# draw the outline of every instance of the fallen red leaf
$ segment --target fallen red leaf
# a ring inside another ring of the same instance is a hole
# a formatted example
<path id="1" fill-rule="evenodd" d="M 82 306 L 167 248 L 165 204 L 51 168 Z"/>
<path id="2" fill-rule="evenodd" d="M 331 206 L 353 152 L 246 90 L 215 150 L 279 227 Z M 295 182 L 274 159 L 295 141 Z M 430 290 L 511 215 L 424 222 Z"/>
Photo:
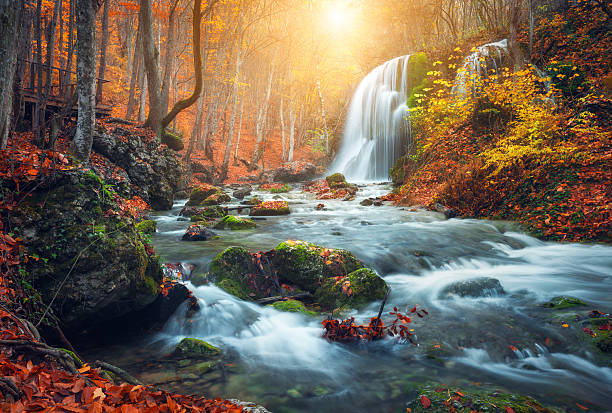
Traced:
<path id="1" fill-rule="evenodd" d="M 420 398 L 421 403 L 424 408 L 428 409 L 431 405 L 431 400 L 427 397 L 423 395 Z"/>

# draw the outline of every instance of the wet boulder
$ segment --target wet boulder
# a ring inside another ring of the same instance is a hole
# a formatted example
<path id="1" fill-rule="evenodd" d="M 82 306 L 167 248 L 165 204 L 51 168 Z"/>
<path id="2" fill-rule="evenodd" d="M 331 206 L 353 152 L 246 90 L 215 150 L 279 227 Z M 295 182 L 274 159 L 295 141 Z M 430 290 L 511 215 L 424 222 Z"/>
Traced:
<path id="1" fill-rule="evenodd" d="M 251 220 L 246 218 L 237 217 L 232 215 L 227 215 L 217 223 L 214 227 L 214 229 L 219 229 L 240 230 L 251 229 L 256 227 L 256 223 Z"/>
<path id="2" fill-rule="evenodd" d="M 316 301 L 320 303 L 323 308 L 333 309 L 345 306 L 352 307 L 359 307 L 373 301 L 383 299 L 385 295 L 387 288 L 385 281 L 372 270 L 368 268 L 362 268 L 352 272 L 344 277 L 335 277 L 327 278 L 316 292 L 315 297 Z"/>
<path id="3" fill-rule="evenodd" d="M 372 206 L 374 202 L 374 200 L 370 198 L 369 198 L 362 200 L 360 203 L 361 206 Z"/>
<path id="4" fill-rule="evenodd" d="M 211 206 L 229 202 L 231 201 L 231 197 L 221 190 L 209 196 L 201 203 L 202 205 Z"/>
<path id="5" fill-rule="evenodd" d="M 288 204 L 286 201 L 265 201 L 251 208 L 250 215 L 253 216 L 274 216 L 287 215 L 291 212 Z"/>
<path id="6" fill-rule="evenodd" d="M 219 206 L 212 206 L 202 207 L 186 206 L 180 211 L 180 215 L 187 217 L 197 216 L 207 218 L 221 218 L 227 215 L 227 211 L 226 208 Z"/>
<path id="7" fill-rule="evenodd" d="M 182 238 L 183 241 L 205 241 L 217 236 L 217 234 L 207 228 L 207 225 L 199 223 L 195 223 L 190 226 L 185 233 Z"/>
<path id="8" fill-rule="evenodd" d="M 244 199 L 247 196 L 251 194 L 252 190 L 250 186 L 248 186 L 246 187 L 240 188 L 234 191 L 232 195 L 236 198 L 240 200 Z"/>
<path id="9" fill-rule="evenodd" d="M 482 277 L 456 282 L 449 285 L 442 289 L 440 296 L 442 297 L 455 295 L 461 297 L 488 297 L 505 295 L 506 293 L 499 281 L 496 278 Z"/>
<path id="10" fill-rule="evenodd" d="M 210 344 L 205 341 L 193 338 L 184 338 L 177 346 L 174 352 L 176 356 L 184 358 L 197 358 L 204 359 L 217 358 L 222 354 L 222 350 Z"/>
<path id="11" fill-rule="evenodd" d="M 345 276 L 363 266 L 352 253 L 346 250 L 321 247 L 308 242 L 288 240 L 279 244 L 276 248 L 273 263 L 280 278 L 309 292 L 313 292 L 317 289 L 321 282 L 328 278 Z"/>
<path id="12" fill-rule="evenodd" d="M 212 260 L 209 270 L 209 277 L 219 286 L 224 288 L 229 293 L 244 299 L 249 293 L 252 286 L 250 275 L 254 274 L 258 271 L 253 262 L 252 256 L 246 248 L 235 246 L 227 249 L 220 253 Z M 231 283 L 226 283 L 222 286 L 223 280 L 231 280 Z"/>
<path id="13" fill-rule="evenodd" d="M 188 203 L 187 201 L 186 206 L 198 206 L 207 198 L 212 195 L 223 191 L 215 186 L 207 184 L 203 184 L 193 188 L 190 193 Z"/>
<path id="14" fill-rule="evenodd" d="M 577 298 L 569 296 L 560 296 L 552 298 L 550 301 L 542 304 L 542 306 L 547 308 L 562 309 L 570 308 L 578 306 L 586 306 L 587 304 L 581 300 Z"/>
<path id="15" fill-rule="evenodd" d="M 313 179 L 316 175 L 316 168 L 313 164 L 301 161 L 292 161 L 284 164 L 272 172 L 271 177 L 271 181 L 288 183 L 306 181 Z"/>

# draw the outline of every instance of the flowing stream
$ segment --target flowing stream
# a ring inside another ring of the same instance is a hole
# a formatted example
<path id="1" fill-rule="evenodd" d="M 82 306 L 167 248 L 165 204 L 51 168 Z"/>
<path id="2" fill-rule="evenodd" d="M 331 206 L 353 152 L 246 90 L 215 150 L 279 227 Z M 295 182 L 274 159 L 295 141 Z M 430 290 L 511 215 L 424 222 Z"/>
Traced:
<path id="1" fill-rule="evenodd" d="M 192 288 L 202 307 L 191 319 L 186 319 L 184 307 L 179 308 L 160 333 L 142 339 L 97 350 L 96 355 L 129 370 L 144 381 L 157 383 L 168 390 L 255 401 L 275 412 L 406 412 L 406 402 L 418 396 L 416 386 L 432 381 L 469 390 L 491 388 L 529 395 L 548 405 L 575 407 L 576 402 L 589 405 L 592 411 L 606 411 L 612 404 L 612 366 L 588 343 L 578 324 L 572 322 L 576 313 L 585 314 L 595 307 L 604 313 L 612 311 L 612 247 L 600 245 L 546 243 L 529 236 L 510 223 L 445 218 L 439 213 L 390 206 L 364 207 L 358 204 L 363 198 L 381 195 L 390 191 L 385 185 L 363 184 L 355 201 L 317 201 L 297 189 L 279 196 L 289 202 L 292 214 L 259 221 L 257 229 L 245 231 L 217 231 L 221 238 L 202 242 L 186 242 L 179 240 L 189 223 L 177 220 L 182 203 L 178 202 L 172 210 L 154 215 L 159 229 L 152 239 L 156 249 L 166 261 L 196 263 L 196 271 L 204 272 L 214 256 L 228 246 L 242 245 L 254 251 L 267 250 L 287 239 L 300 239 L 335 248 L 346 248 L 384 277 L 392 289 L 386 311 L 396 306 L 405 312 L 416 303 L 430 311 L 428 317 L 413 322 L 419 346 L 399 344 L 393 339 L 358 345 L 331 344 L 322 339 L 321 318 L 281 312 L 240 300 L 211 285 Z M 200 375 L 188 374 L 164 358 L 183 337 L 198 337 L 224 349 L 224 369 Z M 445 288 L 454 282 L 485 276 L 499 280 L 506 294 L 470 298 L 444 295 Z M 579 296 L 589 306 L 562 312 L 537 305 L 559 295 Z M 379 302 L 349 314 L 366 323 L 378 312 Z M 315 205 L 324 202 L 325 210 L 315 211 Z M 272 194 L 255 192 L 268 200 Z"/>

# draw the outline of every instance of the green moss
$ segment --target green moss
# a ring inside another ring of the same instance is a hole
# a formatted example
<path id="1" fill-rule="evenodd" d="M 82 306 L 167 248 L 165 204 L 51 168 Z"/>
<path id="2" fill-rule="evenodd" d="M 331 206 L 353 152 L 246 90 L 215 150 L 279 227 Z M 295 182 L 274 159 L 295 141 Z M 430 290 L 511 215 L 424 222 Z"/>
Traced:
<path id="1" fill-rule="evenodd" d="M 579 306 L 586 306 L 587 304 L 577 298 L 568 296 L 559 296 L 555 297 L 548 302 L 541 305 L 547 308 L 564 309 Z"/>
<path id="2" fill-rule="evenodd" d="M 216 229 L 220 229 L 241 230 L 255 228 L 256 226 L 255 222 L 249 219 L 237 217 L 231 215 L 227 215 L 213 227 Z"/>
<path id="3" fill-rule="evenodd" d="M 157 284 L 153 278 L 149 276 L 146 276 L 144 280 L 143 287 L 142 291 L 150 295 L 156 295 L 158 292 L 158 288 Z"/>
<path id="4" fill-rule="evenodd" d="M 240 284 L 233 280 L 228 278 L 229 279 L 224 279 L 217 284 L 218 287 L 222 289 L 226 292 L 236 297 L 249 302 L 250 298 L 248 295 L 240 285 Z"/>
<path id="5" fill-rule="evenodd" d="M 601 351 L 605 353 L 612 353 L 612 336 L 610 331 L 598 330 L 593 330 L 597 335 L 593 338 L 593 342 L 597 348 Z"/>
<path id="6" fill-rule="evenodd" d="M 60 350 L 65 352 L 68 353 L 77 367 L 78 368 L 79 368 L 84 364 L 80 358 L 73 352 L 69 350 L 64 348 L 60 348 Z"/>
<path id="7" fill-rule="evenodd" d="M 210 264 L 209 275 L 219 286 L 223 280 L 228 279 L 233 280 L 240 288 L 243 292 L 250 291 L 247 275 L 257 271 L 252 261 L 251 255 L 247 249 L 243 247 L 234 246 L 226 249 L 215 257 Z"/>
<path id="8" fill-rule="evenodd" d="M 256 197 L 252 197 L 248 202 L 249 205 L 258 205 L 262 203 L 262 200 L 260 198 Z"/>
<path id="9" fill-rule="evenodd" d="M 505 393 L 496 389 L 481 388 L 471 391 L 461 388 L 449 388 L 439 383 L 430 383 L 425 385 L 417 386 L 412 385 L 406 390 L 415 397 L 406 405 L 413 412 L 418 413 L 425 412 L 448 411 L 448 405 L 449 393 L 452 398 L 456 398 L 459 403 L 453 404 L 456 413 L 468 413 L 472 411 L 479 411 L 488 412 L 503 411 L 503 412 L 512 410 L 517 413 L 529 413 L 533 412 L 550 413 L 554 411 L 544 406 L 534 399 L 530 397 L 509 393 Z M 431 407 L 425 408 L 421 401 L 421 396 L 427 397 L 431 402 Z"/>
<path id="10" fill-rule="evenodd" d="M 215 193 L 208 196 L 202 203 L 203 204 L 209 206 L 218 205 L 222 203 L 226 203 L 231 201 L 231 197 L 224 192 L 220 190 Z"/>
<path id="11" fill-rule="evenodd" d="M 274 307 L 277 310 L 287 312 L 298 312 L 310 316 L 316 316 L 317 314 L 316 312 L 308 310 L 303 303 L 297 300 L 290 299 L 290 300 L 277 301 L 270 306 Z"/>
<path id="12" fill-rule="evenodd" d="M 208 197 L 220 191 L 220 189 L 214 186 L 210 185 L 204 185 L 193 188 L 190 194 L 188 202 L 187 201 L 186 206 L 195 206 L 199 205 Z"/>
<path id="13" fill-rule="evenodd" d="M 185 357 L 196 358 L 208 358 L 215 357 L 221 355 L 222 351 L 218 348 L 202 340 L 197 339 L 193 338 L 184 338 L 178 345 L 175 350 L 175 354 Z"/>
<path id="14" fill-rule="evenodd" d="M 145 234 L 151 234 L 155 232 L 156 230 L 156 222 L 152 220 L 144 220 L 134 225 L 135 226 L 137 231 L 138 231 Z"/>
<path id="15" fill-rule="evenodd" d="M 339 173 L 335 173 L 331 175 L 330 175 L 325 178 L 327 182 L 330 186 L 330 187 L 334 184 L 343 183 L 347 182 L 343 174 Z"/>
<path id="16" fill-rule="evenodd" d="M 198 274 L 193 274 L 190 279 L 190 281 L 195 287 L 203 285 L 207 283 L 207 278 L 205 273 L 196 273 Z"/>
<path id="17" fill-rule="evenodd" d="M 387 287 L 386 282 L 372 270 L 368 268 L 362 268 L 352 272 L 345 278 L 337 281 L 335 278 L 329 278 L 325 280 L 321 286 L 315 293 L 315 299 L 326 309 L 333 309 L 344 306 L 355 307 L 359 307 L 373 301 L 383 299 L 385 295 Z"/>
<path id="18" fill-rule="evenodd" d="M 180 135 L 178 135 L 165 130 L 161 137 L 161 142 L 166 145 L 171 149 L 175 151 L 180 151 L 184 149 L 184 143 Z"/>
<path id="19" fill-rule="evenodd" d="M 418 100 L 421 99 L 424 93 L 423 89 L 427 87 L 431 87 L 431 83 L 427 77 L 427 72 L 431 69 L 431 65 L 425 53 L 420 52 L 411 56 L 408 62 L 407 67 L 408 78 L 407 79 L 407 89 L 406 91 L 408 96 L 407 105 L 411 108 L 418 106 L 420 106 Z"/>

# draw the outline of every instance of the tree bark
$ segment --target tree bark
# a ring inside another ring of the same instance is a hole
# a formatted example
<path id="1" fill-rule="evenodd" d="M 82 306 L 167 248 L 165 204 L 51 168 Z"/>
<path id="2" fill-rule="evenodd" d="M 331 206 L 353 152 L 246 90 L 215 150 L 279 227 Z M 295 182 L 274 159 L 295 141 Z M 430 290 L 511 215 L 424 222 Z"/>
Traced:
<path id="1" fill-rule="evenodd" d="M 162 105 L 161 113 L 167 113 L 169 105 L 169 100 L 171 83 L 171 79 L 173 68 L 173 62 L 175 57 L 176 41 L 175 25 L 176 17 L 176 8 L 178 4 L 178 0 L 171 5 L 168 20 L 168 43 L 164 63 L 164 75 L 162 83 L 161 99 Z"/>
<path id="2" fill-rule="evenodd" d="M 244 101 L 246 97 L 247 96 L 242 96 L 241 100 L 240 109 L 240 116 L 238 130 L 238 134 L 235 147 L 233 160 L 234 164 L 234 165 L 238 165 L 237 158 L 238 160 L 238 152 L 241 136 L 242 127 L 243 121 L 244 105 Z"/>
<path id="3" fill-rule="evenodd" d="M 297 119 L 294 108 L 293 98 L 290 103 L 289 116 L 290 120 L 289 141 L 289 145 L 288 162 L 292 162 L 294 157 L 295 137 L 295 124 Z"/>
<path id="4" fill-rule="evenodd" d="M 239 83 L 242 47 L 239 43 L 236 58 L 236 65 L 233 89 L 233 99 L 231 117 L 230 116 L 229 133 L 227 139 L 223 162 L 221 171 L 220 180 L 222 182 L 226 179 L 229 165 L 229 161 L 233 144 L 233 138 L 237 107 L 237 102 L 239 90 Z"/>
<path id="5" fill-rule="evenodd" d="M 11 130 L 16 131 L 19 127 L 24 114 L 23 95 L 24 79 L 30 52 L 31 46 L 32 10 L 30 6 L 22 9 L 19 23 L 18 44 L 17 49 L 18 51 L 13 89 L 13 114 Z M 26 4 L 30 5 L 29 2 L 21 1 L 21 8 Z M 9 60 L 2 58 L 2 62 L 8 62 Z M 2 35 L 1 39 L 5 39 L 4 35 Z M 5 101 L 4 97 L 1 101 Z"/>
<path id="6" fill-rule="evenodd" d="M 103 81 L 105 74 L 106 66 L 107 48 L 109 36 L 109 12 L 110 0 L 104 0 L 104 8 L 102 26 L 102 36 L 100 48 L 101 48 L 100 55 L 100 60 L 98 76 L 98 80 L 96 94 L 96 101 L 101 103 L 103 95 Z"/>
<path id="7" fill-rule="evenodd" d="M 16 26 L 19 21 L 20 15 L 23 10 L 24 6 L 23 0 L 0 0 L 0 149 L 5 148 L 7 144 L 11 123 L 13 108 L 12 102 L 13 82 L 15 72 L 17 48 L 15 47 L 16 35 L 19 31 Z"/>
<path id="8" fill-rule="evenodd" d="M 84 162 L 88 162 L 92 147 L 95 124 L 95 91 L 96 55 L 95 32 L 95 23 L 97 4 L 95 0 L 76 0 L 77 34 L 77 82 L 78 116 L 76 133 L 71 146 L 71 150 L 78 159 Z"/>
<path id="9" fill-rule="evenodd" d="M 280 106 L 279 107 L 279 112 L 281 127 L 281 133 L 282 155 L 282 161 L 286 161 L 287 151 L 286 132 L 284 116 L 284 110 L 283 106 L 284 100 L 281 96 Z"/>
<path id="10" fill-rule="evenodd" d="M 256 135 L 257 137 L 254 150 L 251 161 L 251 167 L 254 169 L 258 161 L 262 158 L 263 154 L 262 146 L 264 138 L 265 126 L 267 118 L 267 111 L 268 111 L 272 82 L 274 75 L 274 63 L 271 64 L 268 80 L 265 99 L 262 101 L 260 109 L 258 113 L 258 117 L 256 125 Z"/>
<path id="11" fill-rule="evenodd" d="M 131 121 L 136 103 L 136 88 L 144 82 L 144 78 L 141 78 L 143 72 L 142 63 L 142 57 L 141 34 L 140 27 L 137 32 L 132 54 L 132 69 L 131 73 L 129 94 L 126 112 L 126 119 Z"/>
<path id="12" fill-rule="evenodd" d="M 513 61 L 515 70 L 518 70 L 524 67 L 524 57 L 517 39 L 517 34 L 520 26 L 522 10 L 521 9 L 521 4 L 522 0 L 510 0 L 509 5 L 509 24 L 508 47 L 509 53 Z"/>
<path id="13" fill-rule="evenodd" d="M 149 113 L 145 125 L 151 128 L 158 136 L 161 132 L 162 126 L 162 109 L 160 92 L 159 69 L 158 59 L 159 55 L 158 51 L 155 45 L 153 30 L 154 25 L 152 13 L 152 5 L 151 0 L 141 0 L 141 5 L 139 15 L 139 24 L 142 34 L 142 41 L 144 61 L 144 65 L 146 72 L 147 86 L 149 98 Z"/>

